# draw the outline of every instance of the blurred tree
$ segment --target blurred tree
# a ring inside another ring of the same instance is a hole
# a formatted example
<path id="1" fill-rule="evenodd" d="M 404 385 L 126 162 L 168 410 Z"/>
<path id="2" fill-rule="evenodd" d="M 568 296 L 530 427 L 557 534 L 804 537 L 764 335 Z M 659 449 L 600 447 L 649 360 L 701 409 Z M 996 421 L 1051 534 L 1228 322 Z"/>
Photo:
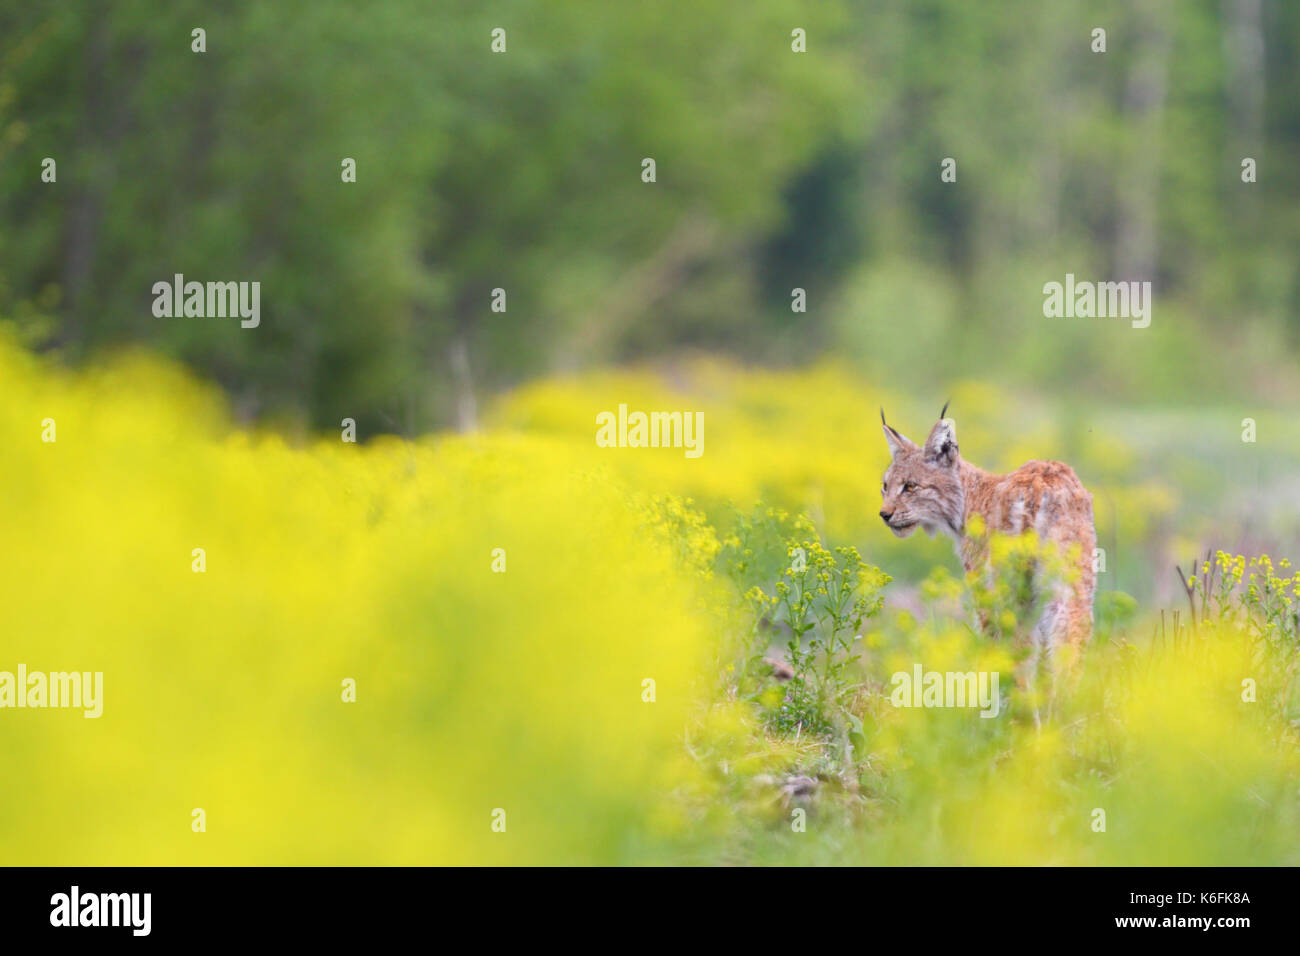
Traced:
<path id="1" fill-rule="evenodd" d="M 486 5 L 322 0 L 304 5 L 95 0 L 74 6 L 0 0 L 0 314 L 16 318 L 29 341 L 75 360 L 103 348 L 142 341 L 179 357 L 226 386 L 239 412 L 329 424 L 353 416 L 364 434 L 473 423 L 482 394 L 549 370 L 705 348 L 766 360 L 800 360 L 828 348 L 854 356 L 873 374 L 920 388 L 975 369 L 1011 382 L 1194 396 L 1207 386 L 1250 391 L 1271 378 L 1242 374 L 1241 355 L 1282 356 L 1274 343 L 1300 343 L 1300 186 L 1285 170 L 1300 150 L 1300 7 L 1277 0 L 1058 0 L 969 4 L 957 0 L 699 1 L 686 10 L 665 0 L 621 6 L 577 0 L 512 0 Z M 1151 278 L 1182 339 L 1124 335 L 1119 327 L 1042 322 L 1041 285 L 1068 272 L 1103 278 Z M 264 318 L 256 332 L 219 320 L 153 318 L 150 286 L 178 272 L 194 279 L 261 281 Z M 808 290 L 809 312 L 790 311 L 792 288 Z M 40 182 L 42 158 L 58 161 L 58 183 Z M 1258 183 L 1241 183 L 1243 157 L 1258 161 Z M 341 182 L 343 158 L 357 160 L 357 182 Z M 807 31 L 807 53 L 791 51 L 793 28 Z M 206 29 L 206 53 L 190 51 L 194 28 Z M 957 182 L 940 181 L 943 159 L 956 160 Z M 1107 29 L 1106 52 L 1091 49 L 1095 27 Z M 644 158 L 656 160 L 656 182 L 641 181 Z M 491 51 L 493 29 L 505 29 L 506 52 Z M 494 289 L 504 290 L 506 312 L 491 311 Z"/>
<path id="2" fill-rule="evenodd" d="M 688 280 L 697 264 L 776 219 L 780 186 L 818 146 L 846 103 L 852 74 L 827 40 L 836 5 L 811 13 L 777 0 L 748 4 L 743 18 L 722 0 L 697 2 L 686 17 L 669 2 L 616 7 L 573 1 L 437 6 L 414 0 L 375 4 L 331 0 L 293 8 L 252 2 L 15 6 L 0 15 L 0 114 L 6 146 L 0 200 L 9 229 L 0 250 L 12 271 L 0 308 L 34 320 L 40 289 L 58 289 L 58 328 L 44 342 L 75 357 L 114 342 L 151 341 L 220 379 L 246 414 L 306 409 L 319 424 L 350 414 L 368 427 L 411 431 L 450 419 L 472 426 L 476 393 L 561 362 L 608 357 L 625 331 Z M 256 333 L 220 321 L 155 319 L 149 288 L 177 272 L 197 280 L 260 280 L 265 316 Z M 790 51 L 791 24 L 807 27 L 821 46 L 817 57 Z M 60 161 L 57 186 L 38 183 L 39 161 L 46 154 Z M 342 158 L 357 160 L 357 183 L 341 182 Z M 207 52 L 191 52 L 190 30 L 206 29 Z M 657 161 L 657 183 L 641 182 L 642 158 Z M 492 52 L 491 33 L 504 28 L 506 52 Z M 489 308 L 497 288 L 505 291 L 506 313 Z"/>

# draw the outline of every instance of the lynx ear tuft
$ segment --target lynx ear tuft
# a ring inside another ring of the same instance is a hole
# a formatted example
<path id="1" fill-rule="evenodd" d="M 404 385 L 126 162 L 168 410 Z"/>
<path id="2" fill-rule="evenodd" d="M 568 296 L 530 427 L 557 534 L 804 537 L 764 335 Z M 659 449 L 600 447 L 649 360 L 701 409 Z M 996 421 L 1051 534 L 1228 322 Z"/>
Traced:
<path id="1" fill-rule="evenodd" d="M 955 434 L 955 426 L 951 419 L 942 418 L 933 428 L 925 444 L 924 451 L 926 460 L 931 463 L 944 466 L 952 466 L 957 460 L 959 449 Z"/>
<path id="2" fill-rule="evenodd" d="M 915 450 L 916 445 L 911 441 L 887 424 L 882 406 L 881 411 L 881 418 L 884 434 L 887 440 L 892 458 L 896 458 L 900 450 L 906 449 Z"/>
<path id="3" fill-rule="evenodd" d="M 950 399 L 946 401 L 944 406 L 939 417 L 940 420 L 946 418 L 946 413 L 951 401 Z"/>

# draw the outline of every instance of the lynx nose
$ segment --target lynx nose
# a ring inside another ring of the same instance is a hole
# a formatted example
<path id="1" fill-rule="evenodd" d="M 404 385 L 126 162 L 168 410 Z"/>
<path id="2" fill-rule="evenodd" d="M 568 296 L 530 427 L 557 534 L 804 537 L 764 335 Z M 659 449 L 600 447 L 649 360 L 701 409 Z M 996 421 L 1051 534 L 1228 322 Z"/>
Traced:
<path id="1" fill-rule="evenodd" d="M 887 523 L 889 522 L 892 517 L 893 512 L 887 512 L 883 510 L 879 512 L 880 517 Z"/>

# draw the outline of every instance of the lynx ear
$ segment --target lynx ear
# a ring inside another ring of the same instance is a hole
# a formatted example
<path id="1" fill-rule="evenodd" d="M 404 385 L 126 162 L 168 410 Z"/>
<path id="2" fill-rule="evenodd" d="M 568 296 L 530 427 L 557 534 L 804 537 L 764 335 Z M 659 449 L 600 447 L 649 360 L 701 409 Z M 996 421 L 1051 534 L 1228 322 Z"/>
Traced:
<path id="1" fill-rule="evenodd" d="M 955 434 L 955 423 L 950 419 L 945 418 L 938 421 L 931 431 L 925 443 L 924 450 L 925 457 L 928 462 L 939 465 L 950 466 L 954 464 L 957 458 L 959 449 Z"/>
<path id="2" fill-rule="evenodd" d="M 901 450 L 915 450 L 917 446 L 912 441 L 901 434 L 888 425 L 882 407 L 881 412 L 882 427 L 890 449 L 891 459 L 896 458 Z"/>

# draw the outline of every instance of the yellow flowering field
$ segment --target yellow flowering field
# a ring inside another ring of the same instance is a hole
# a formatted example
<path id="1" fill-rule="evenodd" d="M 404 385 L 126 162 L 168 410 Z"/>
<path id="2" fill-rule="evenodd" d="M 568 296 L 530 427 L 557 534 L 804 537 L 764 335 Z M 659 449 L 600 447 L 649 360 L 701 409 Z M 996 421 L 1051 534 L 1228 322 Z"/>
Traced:
<path id="1" fill-rule="evenodd" d="M 701 363 L 670 377 L 630 370 L 539 382 L 502 398 L 481 433 L 345 443 L 336 432 L 302 443 L 232 425 L 218 393 L 149 355 L 127 354 L 74 374 L 0 337 L 0 430 L 9 453 L 2 474 L 0 671 L 102 673 L 98 717 L 74 708 L 7 707 L 0 711 L 0 740 L 11 769 L 0 795 L 0 860 L 7 864 L 854 863 L 1156 863 L 1297 862 L 1296 766 L 1290 702 L 1297 575 L 1227 556 L 1200 633 L 1179 630 L 1148 641 L 1146 624 L 1099 635 L 1084 672 L 1044 727 L 1017 702 L 997 721 L 967 711 L 891 707 L 889 678 L 917 660 L 932 669 L 1013 670 L 1012 649 L 977 638 L 966 623 L 948 544 L 918 541 L 909 556 L 879 525 L 875 492 L 887 453 L 877 427 L 879 405 L 926 415 L 830 366 L 779 374 Z M 703 410 L 705 454 L 691 460 L 678 449 L 601 449 L 592 441 L 595 414 L 618 405 Z M 971 447 L 990 447 L 993 468 L 1022 449 L 998 443 L 1000 392 L 971 382 L 958 391 Z M 1157 481 L 1125 484 L 1118 468 L 1104 482 L 1119 504 L 1116 520 L 1133 535 L 1171 493 Z M 1082 437 L 1047 433 L 1018 439 L 1041 456 Z M 794 633 L 792 684 L 770 663 Z M 924 612 L 890 603 L 901 585 L 912 587 Z M 907 570 L 929 562 L 940 568 L 907 585 Z"/>

